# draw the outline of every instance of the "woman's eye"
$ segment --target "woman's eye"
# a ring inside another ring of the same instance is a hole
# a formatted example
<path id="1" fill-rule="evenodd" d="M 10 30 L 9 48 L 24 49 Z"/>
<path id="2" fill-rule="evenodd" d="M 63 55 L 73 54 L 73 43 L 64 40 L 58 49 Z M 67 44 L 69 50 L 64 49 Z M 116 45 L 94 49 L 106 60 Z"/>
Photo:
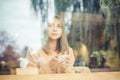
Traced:
<path id="1" fill-rule="evenodd" d="M 51 25 L 48 25 L 48 27 L 51 27 Z"/>
<path id="2" fill-rule="evenodd" d="M 51 24 L 48 24 L 48 27 L 51 27 Z"/>
<path id="3" fill-rule="evenodd" d="M 62 26 L 57 26 L 58 28 L 62 28 Z"/>
<path id="4" fill-rule="evenodd" d="M 52 24 L 48 24 L 48 27 L 52 27 L 54 25 Z"/>

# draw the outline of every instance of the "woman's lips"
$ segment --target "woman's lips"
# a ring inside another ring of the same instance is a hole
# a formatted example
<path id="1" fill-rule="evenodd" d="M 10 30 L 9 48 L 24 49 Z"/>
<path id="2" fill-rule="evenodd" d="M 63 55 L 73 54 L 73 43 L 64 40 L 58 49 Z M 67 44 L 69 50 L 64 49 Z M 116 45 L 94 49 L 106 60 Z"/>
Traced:
<path id="1" fill-rule="evenodd" d="M 55 36 L 59 34 L 55 33 L 52 33 L 52 35 L 56 35 Z"/>

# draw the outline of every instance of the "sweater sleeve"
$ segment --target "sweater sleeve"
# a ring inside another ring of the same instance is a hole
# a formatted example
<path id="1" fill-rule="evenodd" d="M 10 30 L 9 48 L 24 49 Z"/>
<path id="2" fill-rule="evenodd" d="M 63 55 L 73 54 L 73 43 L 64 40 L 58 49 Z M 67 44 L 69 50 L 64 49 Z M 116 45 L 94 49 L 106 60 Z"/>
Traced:
<path id="1" fill-rule="evenodd" d="M 29 51 L 26 56 L 26 58 L 27 58 L 29 62 L 27 66 L 28 67 L 37 67 L 38 66 L 37 61 L 34 54 L 32 53 L 30 52 L 32 51 Z"/>
<path id="2" fill-rule="evenodd" d="M 70 61 L 69 67 L 65 70 L 68 72 L 73 72 L 73 70 L 72 70 L 75 60 L 75 58 L 73 53 L 73 49 L 71 48 L 69 48 Z"/>
<path id="3" fill-rule="evenodd" d="M 75 72 L 71 69 L 73 69 L 73 67 L 75 60 L 73 52 L 73 49 L 71 48 L 69 48 L 69 51 L 70 61 L 68 65 L 68 67 L 66 63 L 65 66 L 67 67 L 62 66 L 61 67 L 61 71 L 59 72 L 64 73 L 71 73 Z"/>

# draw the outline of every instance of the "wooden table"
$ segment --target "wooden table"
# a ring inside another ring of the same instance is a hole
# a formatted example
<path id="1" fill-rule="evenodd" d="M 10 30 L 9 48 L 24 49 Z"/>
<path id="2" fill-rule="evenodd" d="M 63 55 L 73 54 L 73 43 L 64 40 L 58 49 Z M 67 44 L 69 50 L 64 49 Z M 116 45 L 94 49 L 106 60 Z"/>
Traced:
<path id="1" fill-rule="evenodd" d="M 0 75 L 0 80 L 120 80 L 120 72 L 95 72 L 93 73 L 85 73 L 71 74 L 46 74 L 32 75 Z"/>

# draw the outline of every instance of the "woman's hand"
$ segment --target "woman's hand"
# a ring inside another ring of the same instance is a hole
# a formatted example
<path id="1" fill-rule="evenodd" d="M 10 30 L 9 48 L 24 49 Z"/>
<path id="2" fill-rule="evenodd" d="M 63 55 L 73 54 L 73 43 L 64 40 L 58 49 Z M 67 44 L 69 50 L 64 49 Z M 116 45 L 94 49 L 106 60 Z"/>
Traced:
<path id="1" fill-rule="evenodd" d="M 53 68 L 54 67 L 55 68 L 56 67 L 60 67 L 67 68 L 69 66 L 70 62 L 70 56 L 65 54 L 61 54 L 57 55 L 51 58 L 50 63 L 49 61 L 49 66 Z"/>
<path id="2" fill-rule="evenodd" d="M 62 73 L 66 72 L 69 72 L 69 67 L 71 64 L 71 56 L 67 54 L 59 54 L 51 58 L 50 63 L 49 61 L 49 66 L 51 69 L 55 69 L 56 71 L 56 68 L 58 73 L 61 72 L 59 73 L 64 72 Z"/>
<path id="3" fill-rule="evenodd" d="M 66 56 L 64 60 L 64 57 L 63 60 L 59 61 L 59 64 L 57 69 L 58 73 L 69 73 L 73 72 L 71 68 L 71 56 L 69 55 L 64 55 Z"/>
<path id="4" fill-rule="evenodd" d="M 52 57 L 49 63 L 50 68 L 54 68 L 58 67 L 59 63 L 58 58 L 57 59 L 58 55 L 57 55 L 53 57 Z"/>
<path id="5" fill-rule="evenodd" d="M 61 55 L 64 57 L 60 59 L 64 59 L 62 60 L 57 60 L 59 61 L 59 65 L 63 68 L 68 68 L 70 64 L 71 60 L 69 55 Z"/>

